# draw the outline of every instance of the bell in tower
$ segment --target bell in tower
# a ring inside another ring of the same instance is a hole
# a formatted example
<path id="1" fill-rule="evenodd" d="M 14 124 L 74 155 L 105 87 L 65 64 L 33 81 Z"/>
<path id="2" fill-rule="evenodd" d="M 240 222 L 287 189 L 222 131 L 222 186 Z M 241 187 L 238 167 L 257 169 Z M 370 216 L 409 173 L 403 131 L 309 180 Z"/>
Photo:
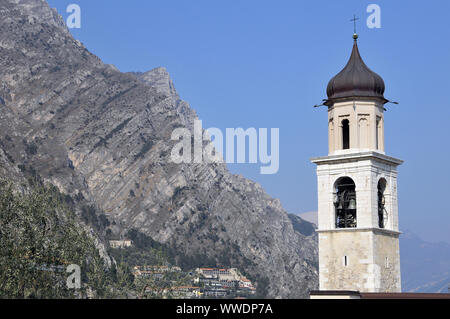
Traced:
<path id="1" fill-rule="evenodd" d="M 351 290 L 363 292 L 401 292 L 399 244 L 397 190 L 397 166 L 403 162 L 385 154 L 384 133 L 384 105 L 389 101 L 384 97 L 385 85 L 383 79 L 365 64 L 360 54 L 358 46 L 358 37 L 355 32 L 353 36 L 353 47 L 349 60 L 343 69 L 328 82 L 327 97 L 324 104 L 328 109 L 328 125 L 329 147 L 328 156 L 313 158 L 312 162 L 317 165 L 318 199 L 319 273 L 320 290 Z"/>

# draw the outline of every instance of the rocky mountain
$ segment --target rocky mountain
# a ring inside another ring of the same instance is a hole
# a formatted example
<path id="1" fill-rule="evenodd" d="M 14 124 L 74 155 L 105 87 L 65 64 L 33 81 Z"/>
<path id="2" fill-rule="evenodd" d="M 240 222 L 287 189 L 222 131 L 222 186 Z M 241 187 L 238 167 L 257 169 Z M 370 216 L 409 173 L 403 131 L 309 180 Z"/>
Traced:
<path id="1" fill-rule="evenodd" d="M 296 227 L 277 199 L 270 198 L 258 184 L 228 172 L 225 164 L 176 164 L 170 161 L 170 154 L 175 141 L 171 141 L 171 133 L 177 127 L 187 127 L 192 131 L 196 114 L 178 95 L 165 68 L 159 68 L 143 73 L 121 73 L 115 67 L 105 64 L 71 36 L 62 19 L 44 0 L 0 0 L 0 144 L 2 157 L 3 173 L 14 179 L 15 174 L 35 174 L 57 186 L 60 191 L 79 202 L 90 203 L 110 218 L 110 232 L 117 235 L 124 234 L 131 229 L 137 229 L 153 239 L 197 260 L 214 260 L 218 265 L 239 267 L 266 288 L 266 295 L 270 297 L 306 297 L 309 289 L 317 289 L 318 279 L 316 238 L 312 236 L 306 224 Z"/>

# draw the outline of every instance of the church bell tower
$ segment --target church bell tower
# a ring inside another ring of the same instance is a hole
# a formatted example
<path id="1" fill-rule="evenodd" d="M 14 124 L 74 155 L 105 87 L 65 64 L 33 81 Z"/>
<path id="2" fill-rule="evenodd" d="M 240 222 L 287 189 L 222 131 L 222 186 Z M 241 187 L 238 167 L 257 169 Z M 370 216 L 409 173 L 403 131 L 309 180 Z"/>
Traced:
<path id="1" fill-rule="evenodd" d="M 328 137 L 329 155 L 324 157 L 313 158 L 312 162 L 317 165 L 318 197 L 319 278 L 320 290 L 350 290 L 364 292 L 401 292 L 398 219 L 397 186 L 397 166 L 403 162 L 385 154 L 384 115 L 384 105 L 389 101 L 384 98 L 385 85 L 383 79 L 365 65 L 359 53 L 357 41 L 358 35 L 354 34 L 353 48 L 349 61 L 342 71 L 330 80 L 327 89 L 328 98 L 323 104 L 328 107 Z"/>

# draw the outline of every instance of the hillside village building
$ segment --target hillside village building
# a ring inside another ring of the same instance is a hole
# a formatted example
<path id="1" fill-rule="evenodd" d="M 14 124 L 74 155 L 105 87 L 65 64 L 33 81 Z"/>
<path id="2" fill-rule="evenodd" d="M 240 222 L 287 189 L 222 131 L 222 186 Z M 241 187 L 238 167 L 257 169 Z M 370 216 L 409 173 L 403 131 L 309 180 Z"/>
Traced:
<path id="1" fill-rule="evenodd" d="M 385 87 L 383 79 L 367 67 L 360 56 L 357 41 L 358 36 L 354 34 L 353 48 L 349 61 L 342 71 L 330 80 L 327 89 L 328 98 L 323 104 L 328 107 L 328 156 L 311 159 L 317 165 L 318 197 L 319 278 L 320 291 L 392 292 L 401 292 L 397 190 L 397 167 L 402 161 L 385 154 L 384 113 L 384 106 L 388 101 L 384 96 Z"/>
<path id="2" fill-rule="evenodd" d="M 229 281 L 238 280 L 242 277 L 241 276 L 236 268 L 229 268 L 225 269 L 215 268 L 197 268 L 196 271 L 197 273 L 205 278 L 215 278 L 220 280 Z"/>
<path id="3" fill-rule="evenodd" d="M 251 295 L 256 293 L 256 289 L 253 285 L 251 281 L 244 276 L 242 276 L 238 269 L 234 268 L 197 268 L 195 272 L 199 275 L 193 282 L 200 283 L 204 283 L 211 287 L 216 287 L 210 290 L 209 296 L 225 296 L 227 293 L 227 289 L 234 288 L 239 290 L 244 291 Z M 209 293 L 204 293 L 207 295 Z"/>
<path id="4" fill-rule="evenodd" d="M 130 240 L 110 240 L 109 243 L 111 248 L 122 248 L 131 247 L 132 245 L 132 241 Z"/>

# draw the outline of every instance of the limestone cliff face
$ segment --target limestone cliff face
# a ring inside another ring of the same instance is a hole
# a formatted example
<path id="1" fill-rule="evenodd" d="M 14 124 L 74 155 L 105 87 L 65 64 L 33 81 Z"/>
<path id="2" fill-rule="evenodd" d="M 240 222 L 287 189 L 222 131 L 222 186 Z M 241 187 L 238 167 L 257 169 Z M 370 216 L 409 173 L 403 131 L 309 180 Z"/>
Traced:
<path id="1" fill-rule="evenodd" d="M 267 195 L 259 185 L 240 176 L 230 174 L 224 164 L 174 164 L 169 160 L 173 142 L 169 138 L 176 127 L 192 127 L 196 114 L 178 95 L 166 70 L 161 67 L 145 73 L 122 73 L 112 66 L 104 64 L 78 41 L 73 38 L 65 27 L 62 18 L 42 0 L 0 0 L 0 145 L 11 170 L 21 169 L 35 172 L 59 187 L 62 192 L 94 203 L 115 221 L 114 232 L 122 233 L 131 228 L 136 228 L 158 241 L 171 245 L 187 255 L 204 255 L 217 260 L 224 264 L 242 266 L 249 275 L 269 278 L 268 294 L 272 297 L 306 297 L 308 290 L 318 287 L 316 238 L 294 230 L 292 222 L 277 200 Z"/>

